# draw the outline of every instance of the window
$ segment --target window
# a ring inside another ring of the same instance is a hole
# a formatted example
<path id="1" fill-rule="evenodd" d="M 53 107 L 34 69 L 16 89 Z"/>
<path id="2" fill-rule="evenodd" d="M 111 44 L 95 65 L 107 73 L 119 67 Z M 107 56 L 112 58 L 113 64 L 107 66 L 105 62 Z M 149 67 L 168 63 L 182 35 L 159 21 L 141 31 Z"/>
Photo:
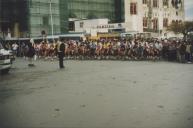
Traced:
<path id="1" fill-rule="evenodd" d="M 147 4 L 147 0 L 143 0 L 143 4 Z"/>
<path id="2" fill-rule="evenodd" d="M 136 15 L 137 13 L 137 3 L 130 3 L 130 14 L 132 15 Z"/>
<path id="3" fill-rule="evenodd" d="M 144 17 L 143 20 L 143 27 L 147 27 L 147 23 L 148 21 L 147 17 Z"/>
<path id="4" fill-rule="evenodd" d="M 158 19 L 156 17 L 153 21 L 153 28 L 154 30 L 158 30 Z"/>
<path id="5" fill-rule="evenodd" d="M 175 20 L 172 20 L 172 24 L 176 23 Z"/>
<path id="6" fill-rule="evenodd" d="M 153 7 L 157 8 L 158 6 L 158 0 L 153 0 Z"/>
<path id="7" fill-rule="evenodd" d="M 73 21 L 69 21 L 69 31 L 75 31 L 75 26 Z"/>
<path id="8" fill-rule="evenodd" d="M 169 4 L 168 0 L 163 0 L 163 6 L 168 6 Z"/>
<path id="9" fill-rule="evenodd" d="M 172 6 L 176 8 L 177 10 L 181 5 L 182 7 L 182 1 L 180 0 L 172 0 L 171 2 Z"/>
<path id="10" fill-rule="evenodd" d="M 80 22 L 80 28 L 83 28 L 84 24 L 84 22 Z"/>
<path id="11" fill-rule="evenodd" d="M 176 16 L 178 16 L 178 12 L 176 10 Z"/>
<path id="12" fill-rule="evenodd" d="M 165 18 L 163 20 L 163 27 L 168 27 L 168 20 L 169 19 Z"/>
<path id="13" fill-rule="evenodd" d="M 48 16 L 43 16 L 42 22 L 43 20 L 43 25 L 48 26 L 49 24 L 49 20 Z"/>

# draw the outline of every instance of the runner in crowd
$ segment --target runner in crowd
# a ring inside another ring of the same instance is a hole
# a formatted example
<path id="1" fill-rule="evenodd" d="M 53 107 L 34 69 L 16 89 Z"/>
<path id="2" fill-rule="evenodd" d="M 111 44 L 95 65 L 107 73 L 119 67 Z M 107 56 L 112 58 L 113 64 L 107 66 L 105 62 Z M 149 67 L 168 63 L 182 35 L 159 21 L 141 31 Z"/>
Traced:
<path id="1" fill-rule="evenodd" d="M 137 39 L 127 40 L 123 39 L 117 40 L 106 40 L 102 39 L 104 40 L 92 40 L 80 41 L 70 40 L 64 41 L 65 45 L 64 54 L 65 52 L 65 58 L 70 59 L 111 59 L 132 60 L 152 60 L 154 61 L 162 59 L 172 61 L 178 61 L 183 63 L 187 62 L 191 63 L 192 62 L 193 46 L 193 42 L 188 42 L 181 40 L 177 40 L 171 41 L 166 39 L 162 40 L 148 39 L 150 40 L 141 39 Z M 44 58 L 45 60 L 50 59 L 48 60 L 53 60 L 57 55 L 57 46 L 56 42 L 53 41 L 52 43 L 44 40 L 45 41 L 43 41 L 39 43 L 35 42 L 34 49 L 35 47 L 35 53 L 38 59 Z"/>

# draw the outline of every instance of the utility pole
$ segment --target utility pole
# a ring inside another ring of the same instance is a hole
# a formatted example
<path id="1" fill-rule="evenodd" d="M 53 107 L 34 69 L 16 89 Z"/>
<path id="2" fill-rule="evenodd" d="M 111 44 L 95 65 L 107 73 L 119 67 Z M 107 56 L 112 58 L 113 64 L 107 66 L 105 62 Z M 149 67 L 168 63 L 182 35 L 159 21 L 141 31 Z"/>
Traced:
<path id="1" fill-rule="evenodd" d="M 50 13 L 51 25 L 51 29 L 52 39 L 54 39 L 53 36 L 53 23 L 52 10 L 52 4 L 51 0 L 50 1 Z"/>

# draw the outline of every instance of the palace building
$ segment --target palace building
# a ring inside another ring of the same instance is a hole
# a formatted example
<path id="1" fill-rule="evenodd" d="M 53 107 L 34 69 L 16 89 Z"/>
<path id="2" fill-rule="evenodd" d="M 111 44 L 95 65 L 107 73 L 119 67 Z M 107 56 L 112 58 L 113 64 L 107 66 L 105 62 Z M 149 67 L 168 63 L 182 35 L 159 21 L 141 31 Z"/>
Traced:
<path id="1" fill-rule="evenodd" d="M 180 22 L 184 21 L 185 17 L 184 2 L 184 0 L 125 0 L 125 25 L 126 31 L 148 32 L 156 33 L 158 34 L 167 36 L 167 27 L 173 22 Z"/>

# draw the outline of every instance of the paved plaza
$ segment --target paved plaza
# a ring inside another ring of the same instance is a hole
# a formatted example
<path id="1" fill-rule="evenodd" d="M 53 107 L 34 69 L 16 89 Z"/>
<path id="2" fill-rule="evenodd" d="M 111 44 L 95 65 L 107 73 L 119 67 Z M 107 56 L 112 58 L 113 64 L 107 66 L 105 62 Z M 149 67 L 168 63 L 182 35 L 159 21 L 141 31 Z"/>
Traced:
<path id="1" fill-rule="evenodd" d="M 6 127 L 31 128 L 116 128 L 193 128 L 193 64 L 184 64 L 167 62 L 139 61 L 95 61 L 97 60 L 89 61 L 69 60 L 64 62 L 66 68 L 61 70 L 58 67 L 58 61 L 48 61 L 39 60 L 35 62 L 36 67 L 27 67 L 28 63 L 25 59 L 18 58 L 14 63 L 9 74 L 0 76 L 0 127 L 2 128 Z"/>

